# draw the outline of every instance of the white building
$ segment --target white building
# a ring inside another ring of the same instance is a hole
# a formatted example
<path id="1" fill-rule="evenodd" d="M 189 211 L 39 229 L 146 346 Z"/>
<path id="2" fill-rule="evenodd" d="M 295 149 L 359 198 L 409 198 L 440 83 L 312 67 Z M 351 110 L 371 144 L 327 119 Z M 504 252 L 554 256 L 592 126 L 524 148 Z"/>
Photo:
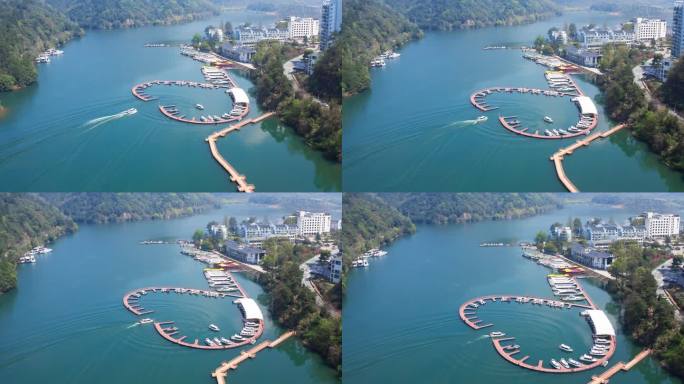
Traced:
<path id="1" fill-rule="evenodd" d="M 285 41 L 289 39 L 289 33 L 287 29 L 272 28 L 254 27 L 243 25 L 234 29 L 233 35 L 238 45 L 249 46 L 256 45 L 258 42 L 266 40 Z"/>
<path id="2" fill-rule="evenodd" d="M 667 27 L 667 22 L 659 19 L 636 18 L 634 21 L 634 35 L 636 40 L 650 40 L 654 39 L 656 40 L 663 39 L 666 37 Z"/>
<path id="3" fill-rule="evenodd" d="M 310 17 L 304 18 L 291 16 L 288 21 L 288 33 L 290 39 L 297 39 L 310 38 L 316 36 L 318 36 L 320 27 L 319 20 Z"/>
<path id="4" fill-rule="evenodd" d="M 320 25 L 320 49 L 324 50 L 328 48 L 332 45 L 333 39 L 335 34 L 341 31 L 342 19 L 342 0 L 326 0 L 322 7 L 322 13 Z"/>
<path id="5" fill-rule="evenodd" d="M 649 237 L 662 237 L 678 235 L 680 231 L 680 216 L 673 214 L 662 214 L 651 212 L 647 212 L 641 215 L 644 218 L 646 230 Z"/>
<path id="6" fill-rule="evenodd" d="M 336 284 L 341 281 L 342 273 L 342 259 L 341 254 L 337 253 L 339 254 L 332 256 L 331 257 L 329 265 L 329 270 L 328 279 L 331 283 Z"/>
<path id="7" fill-rule="evenodd" d="M 299 229 L 299 233 L 303 235 L 309 235 L 326 233 L 330 233 L 331 223 L 331 215 L 326 213 L 315 213 L 303 211 L 299 211 L 297 218 L 297 226 Z"/>
<path id="8" fill-rule="evenodd" d="M 227 256 L 245 263 L 252 264 L 260 264 L 262 259 L 266 254 L 265 250 L 245 244 L 243 244 L 233 241 L 227 241 L 224 246 L 224 251 Z"/>
<path id="9" fill-rule="evenodd" d="M 634 33 L 621 30 L 595 29 L 586 30 L 586 29 L 579 32 L 579 39 L 584 48 L 597 48 L 610 43 L 632 43 L 635 39 L 635 35 Z"/>
<path id="10" fill-rule="evenodd" d="M 554 229 L 553 236 L 557 239 L 561 241 L 572 241 L 573 236 L 572 235 L 572 228 L 571 228 L 567 226 L 557 226 L 559 227 L 554 227 Z"/>
<path id="11" fill-rule="evenodd" d="M 266 240 L 270 238 L 278 238 L 287 239 L 294 242 L 299 233 L 298 227 L 291 225 L 282 224 L 278 225 L 268 224 L 258 224 L 254 223 L 240 226 L 240 235 L 244 242 L 253 245 L 259 246 Z"/>
<path id="12" fill-rule="evenodd" d="M 212 225 L 209 229 L 209 231 L 213 237 L 224 239 L 224 240 L 227 239 L 229 233 L 228 228 L 224 225 Z"/>

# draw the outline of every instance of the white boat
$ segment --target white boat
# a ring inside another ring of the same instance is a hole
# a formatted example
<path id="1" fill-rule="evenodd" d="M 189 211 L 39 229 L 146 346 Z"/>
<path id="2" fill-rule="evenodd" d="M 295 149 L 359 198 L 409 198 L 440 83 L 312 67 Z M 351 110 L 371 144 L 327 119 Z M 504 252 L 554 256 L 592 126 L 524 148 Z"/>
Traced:
<path id="1" fill-rule="evenodd" d="M 569 363 L 563 358 L 561 358 L 560 361 L 560 363 L 564 368 L 569 369 L 570 367 Z"/>
<path id="2" fill-rule="evenodd" d="M 136 108 L 131 108 L 127 110 L 123 112 L 122 111 L 122 115 L 124 115 L 124 116 L 136 114 L 138 112 Z"/>
<path id="3" fill-rule="evenodd" d="M 147 318 L 145 318 L 140 320 L 140 324 L 148 324 L 153 322 L 153 319 Z"/>
<path id="4" fill-rule="evenodd" d="M 232 344 L 232 342 L 228 339 L 224 337 L 221 337 L 220 339 L 223 344 L 228 345 Z"/>
<path id="5" fill-rule="evenodd" d="M 560 364 L 555 359 L 551 359 L 550 362 L 553 367 L 557 369 L 561 369 L 562 368 Z"/>
<path id="6" fill-rule="evenodd" d="M 488 117 L 486 116 L 480 116 L 476 119 L 476 123 L 486 122 L 488 119 Z"/>
<path id="7" fill-rule="evenodd" d="M 235 334 L 232 337 L 231 335 L 231 340 L 238 341 L 244 341 L 245 339 L 245 338 L 239 335 Z"/>
<path id="8" fill-rule="evenodd" d="M 203 105 L 199 104 L 196 104 L 196 108 L 199 110 L 203 110 L 205 109 Z"/>
<path id="9" fill-rule="evenodd" d="M 553 123 L 553 119 L 551 117 L 547 116 L 545 116 L 543 120 L 548 123 Z"/>
<path id="10" fill-rule="evenodd" d="M 575 367 L 579 367 L 578 368 L 583 366 L 583 364 L 579 362 L 578 361 L 571 358 L 568 359 L 569 364 Z"/>
<path id="11" fill-rule="evenodd" d="M 562 350 L 568 352 L 573 352 L 573 349 L 569 346 L 565 344 L 560 344 L 559 347 Z"/>
<path id="12" fill-rule="evenodd" d="M 216 332 L 220 331 L 220 328 L 214 324 L 210 324 L 209 327 L 209 329 Z"/>
<path id="13" fill-rule="evenodd" d="M 490 337 L 501 337 L 505 336 L 505 332 L 495 331 L 490 333 Z"/>
<path id="14" fill-rule="evenodd" d="M 216 345 L 220 345 L 222 344 L 220 339 L 217 337 L 216 337 L 212 339 Z"/>
<path id="15" fill-rule="evenodd" d="M 585 354 L 580 357 L 580 360 L 587 362 L 595 362 L 597 359 L 587 354 Z"/>
<path id="16" fill-rule="evenodd" d="M 205 338 L 205 341 L 207 345 L 211 346 L 215 346 L 214 342 L 208 338 Z"/>

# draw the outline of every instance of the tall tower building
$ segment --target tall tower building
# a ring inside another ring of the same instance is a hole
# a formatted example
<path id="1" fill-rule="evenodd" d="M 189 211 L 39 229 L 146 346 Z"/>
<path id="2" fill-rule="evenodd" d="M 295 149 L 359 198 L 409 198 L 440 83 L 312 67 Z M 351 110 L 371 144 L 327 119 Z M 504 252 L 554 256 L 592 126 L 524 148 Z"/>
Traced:
<path id="1" fill-rule="evenodd" d="M 322 7 L 322 13 L 320 25 L 320 46 L 321 50 L 325 50 L 332 45 L 333 39 L 333 35 L 341 30 L 342 20 L 342 0 L 326 0 Z"/>
<path id="2" fill-rule="evenodd" d="M 684 1 L 679 0 L 674 3 L 673 27 L 672 50 L 672 56 L 676 58 L 681 57 L 684 53 Z"/>

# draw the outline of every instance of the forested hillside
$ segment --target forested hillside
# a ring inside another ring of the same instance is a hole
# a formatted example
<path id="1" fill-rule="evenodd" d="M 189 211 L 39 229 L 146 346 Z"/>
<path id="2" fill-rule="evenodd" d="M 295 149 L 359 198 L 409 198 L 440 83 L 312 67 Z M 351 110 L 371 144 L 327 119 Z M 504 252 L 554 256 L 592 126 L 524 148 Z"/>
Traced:
<path id="1" fill-rule="evenodd" d="M 59 193 L 57 194 L 42 194 L 44 198 L 75 221 L 81 223 L 95 224 L 152 219 L 169 219 L 189 215 L 220 206 L 220 201 L 210 194 L 142 193 Z"/>
<path id="2" fill-rule="evenodd" d="M 372 58 L 385 50 L 397 48 L 409 41 L 421 36 L 420 30 L 399 13 L 378 0 L 349 0 L 344 3 L 343 29 L 338 41 L 341 60 L 341 88 L 344 95 L 356 94 L 370 87 L 370 79 L 369 64 Z"/>
<path id="3" fill-rule="evenodd" d="M 50 4 L 63 11 L 71 20 L 88 29 L 106 29 L 135 27 L 152 24 L 167 24 L 183 22 L 218 14 L 220 9 L 210 0 L 46 0 Z"/>
<path id="4" fill-rule="evenodd" d="M 6 91 L 32 84 L 36 81 L 38 75 L 33 61 L 38 53 L 50 47 L 58 46 L 73 37 L 81 34 L 82 30 L 58 11 L 38 0 L 0 0 L 0 92 Z"/>
<path id="5" fill-rule="evenodd" d="M 18 258 L 35 246 L 43 245 L 77 229 L 77 225 L 59 210 L 37 195 L 27 194 L 0 193 L 0 293 L 16 287 L 16 262 Z"/>

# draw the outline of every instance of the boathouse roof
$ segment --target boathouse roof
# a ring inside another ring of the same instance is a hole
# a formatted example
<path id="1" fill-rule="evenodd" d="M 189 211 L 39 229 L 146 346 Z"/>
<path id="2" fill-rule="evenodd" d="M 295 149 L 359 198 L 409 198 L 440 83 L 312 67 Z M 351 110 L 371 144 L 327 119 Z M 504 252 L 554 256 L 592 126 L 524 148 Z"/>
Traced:
<path id="1" fill-rule="evenodd" d="M 241 308 L 243 313 L 246 320 L 263 320 L 263 316 L 261 311 L 259 307 L 253 299 L 249 298 L 240 298 L 235 301 Z"/>
<path id="2" fill-rule="evenodd" d="M 236 104 L 249 104 L 249 99 L 246 93 L 243 89 L 239 88 L 231 88 L 229 91 L 232 96 L 233 100 Z"/>
<path id="3" fill-rule="evenodd" d="M 600 310 L 587 310 L 588 316 L 588 320 L 592 326 L 595 335 L 600 336 L 615 336 L 615 332 L 613 327 L 610 321 L 604 312 Z"/>
<path id="4" fill-rule="evenodd" d="M 590 97 L 584 96 L 579 96 L 574 99 L 578 104 L 582 115 L 598 115 L 597 109 L 594 103 Z"/>

